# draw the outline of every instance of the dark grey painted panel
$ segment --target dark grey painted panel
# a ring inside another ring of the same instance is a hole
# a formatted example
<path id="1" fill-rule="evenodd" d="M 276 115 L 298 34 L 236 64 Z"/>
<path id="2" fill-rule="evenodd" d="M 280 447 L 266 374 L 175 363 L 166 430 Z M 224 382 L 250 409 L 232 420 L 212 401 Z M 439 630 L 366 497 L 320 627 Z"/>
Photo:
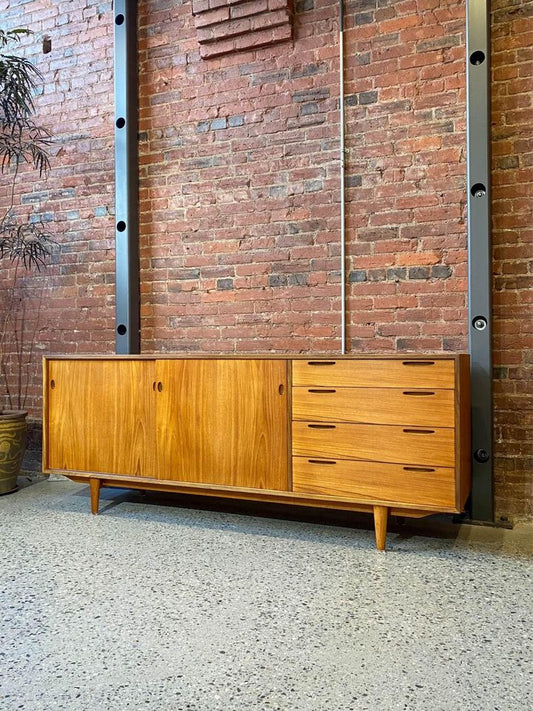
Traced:
<path id="1" fill-rule="evenodd" d="M 139 275 L 138 237 L 139 233 L 138 204 L 138 93 L 137 70 L 137 2 L 130 0 L 116 0 L 114 5 L 115 55 L 114 71 L 115 79 L 115 183 L 116 291 L 115 341 L 117 354 L 140 353 Z"/>
<path id="2" fill-rule="evenodd" d="M 490 218 L 490 8 L 488 0 L 467 0 L 467 158 L 469 289 L 469 341 L 471 360 L 472 413 L 472 466 L 473 475 L 471 509 L 471 519 L 482 521 L 493 521 L 494 515 L 493 493 L 492 374 L 492 313 L 491 298 L 492 284 Z"/>

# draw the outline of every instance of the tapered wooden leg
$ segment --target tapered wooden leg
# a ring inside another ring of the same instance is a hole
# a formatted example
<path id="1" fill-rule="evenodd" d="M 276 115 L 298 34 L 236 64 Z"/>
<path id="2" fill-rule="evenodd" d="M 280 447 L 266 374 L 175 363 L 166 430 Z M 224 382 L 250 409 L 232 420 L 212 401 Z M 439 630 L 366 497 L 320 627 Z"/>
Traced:
<path id="1" fill-rule="evenodd" d="M 383 506 L 373 506 L 376 544 L 378 550 L 385 550 L 386 544 L 387 525 L 388 513 L 388 508 Z"/>
<path id="2" fill-rule="evenodd" d="M 91 502 L 91 513 L 95 515 L 98 514 L 99 504 L 100 483 L 100 479 L 94 478 L 89 479 Z"/>

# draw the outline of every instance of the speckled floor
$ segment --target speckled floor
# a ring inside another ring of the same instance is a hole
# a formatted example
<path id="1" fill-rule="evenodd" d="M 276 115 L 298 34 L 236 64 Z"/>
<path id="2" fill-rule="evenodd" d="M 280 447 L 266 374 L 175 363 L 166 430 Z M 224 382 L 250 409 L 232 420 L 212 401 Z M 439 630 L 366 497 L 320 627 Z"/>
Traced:
<path id="1" fill-rule="evenodd" d="M 395 711 L 520 711 L 533 708 L 531 526 L 510 531 L 424 522 L 389 533 L 387 553 L 376 552 L 371 528 L 352 528 L 351 518 L 329 516 L 327 525 L 298 520 L 253 515 L 255 509 L 212 510 L 167 505 L 161 498 L 104 489 L 100 517 L 90 516 L 88 488 L 66 481 L 42 481 L 0 500 L 0 661 L 0 711 L 111 711 L 129 709 L 168 711 Z"/>

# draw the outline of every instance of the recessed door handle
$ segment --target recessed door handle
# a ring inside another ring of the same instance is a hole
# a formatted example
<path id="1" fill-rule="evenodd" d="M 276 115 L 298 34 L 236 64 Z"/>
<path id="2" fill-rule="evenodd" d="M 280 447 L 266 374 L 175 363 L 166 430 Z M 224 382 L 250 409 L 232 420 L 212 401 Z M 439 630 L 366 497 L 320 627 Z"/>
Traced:
<path id="1" fill-rule="evenodd" d="M 433 396 L 437 393 L 429 391 L 403 391 L 403 395 L 408 396 L 415 396 L 413 397 L 422 396 L 420 397 L 429 396 Z"/>
<path id="2" fill-rule="evenodd" d="M 162 392 L 163 389 L 163 385 L 161 381 L 160 380 L 157 384 L 157 388 L 158 392 Z"/>
<path id="3" fill-rule="evenodd" d="M 308 459 L 308 463 L 313 464 L 314 464 L 335 465 L 337 462 L 333 460 L 326 460 L 312 459 Z"/>
<path id="4" fill-rule="evenodd" d="M 404 471 L 412 472 L 429 473 L 431 473 L 437 471 L 433 468 L 407 466 L 403 466 Z"/>
<path id="5" fill-rule="evenodd" d="M 336 361 L 308 361 L 308 365 L 313 366 L 331 366 L 336 364 Z"/>
<path id="6" fill-rule="evenodd" d="M 403 360 L 402 365 L 407 366 L 431 366 L 435 365 L 435 361 L 404 361 Z"/>
<path id="7" fill-rule="evenodd" d="M 409 434 L 434 434 L 436 430 L 424 429 L 412 429 L 407 428 L 403 429 L 403 432 Z"/>
<path id="8" fill-rule="evenodd" d="M 335 429 L 336 427 L 335 425 L 327 424 L 308 424 L 308 428 L 319 429 Z"/>
<path id="9" fill-rule="evenodd" d="M 308 389 L 308 392 L 318 394 L 322 393 L 329 394 L 336 393 L 336 389 Z"/>

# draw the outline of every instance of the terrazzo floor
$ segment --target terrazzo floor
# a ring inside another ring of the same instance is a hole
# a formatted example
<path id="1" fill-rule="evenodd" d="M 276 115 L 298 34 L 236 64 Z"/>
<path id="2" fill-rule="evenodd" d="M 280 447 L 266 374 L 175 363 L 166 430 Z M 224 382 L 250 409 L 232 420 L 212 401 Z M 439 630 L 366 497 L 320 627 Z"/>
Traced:
<path id="1" fill-rule="evenodd" d="M 389 532 L 387 553 L 376 552 L 369 518 L 355 520 L 346 514 L 325 514 L 325 523 L 312 522 L 304 511 L 296 521 L 280 518 L 288 511 L 222 504 L 225 510 L 203 501 L 200 508 L 187 508 L 191 501 L 103 489 L 100 516 L 90 516 L 88 487 L 67 481 L 42 481 L 0 499 L 0 711 L 118 711 L 124 709 L 164 711 L 419 711 L 519 711 L 533 709 L 531 525 L 511 531 L 424 521 Z"/>

